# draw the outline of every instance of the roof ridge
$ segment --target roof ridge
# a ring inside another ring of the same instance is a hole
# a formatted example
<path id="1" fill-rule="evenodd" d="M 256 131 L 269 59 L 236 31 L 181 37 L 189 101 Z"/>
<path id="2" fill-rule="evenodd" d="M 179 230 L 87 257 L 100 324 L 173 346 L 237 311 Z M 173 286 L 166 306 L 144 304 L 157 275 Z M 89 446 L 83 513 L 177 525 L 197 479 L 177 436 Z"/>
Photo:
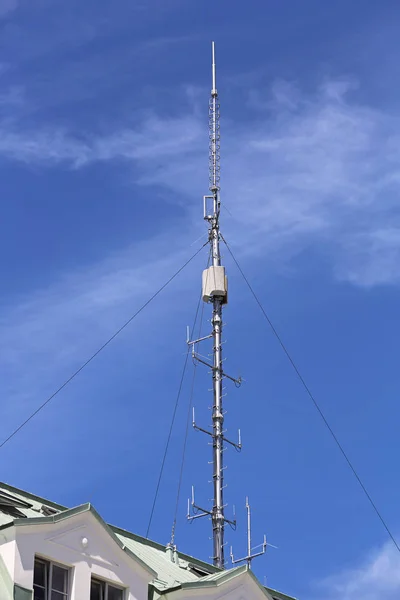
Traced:
<path id="1" fill-rule="evenodd" d="M 297 600 L 296 598 L 292 596 L 288 596 L 288 595 L 283 593 L 276 589 L 267 587 L 268 586 L 263 586 L 268 592 L 276 598 L 276 600 Z"/>
<path id="2" fill-rule="evenodd" d="M 129 554 L 131 551 L 117 536 L 125 537 L 144 545 L 165 553 L 166 545 L 127 530 L 121 527 L 107 523 L 96 510 L 91 502 L 87 502 L 71 508 L 67 507 L 3 482 L 0 482 L 0 488 L 7 492 L 14 494 L 60 511 L 57 515 L 37 516 L 11 520 L 10 522 L 0 526 L 0 529 L 8 526 L 17 525 L 25 525 L 33 522 L 40 523 L 54 521 L 71 516 L 76 513 L 87 510 L 100 520 L 103 525 L 110 530 L 111 535 L 116 537 L 116 542 L 122 544 L 121 548 Z M 209 574 L 199 578 L 198 582 L 201 581 L 205 584 L 214 580 L 224 579 L 229 572 L 232 575 L 241 571 L 240 567 L 227 571 L 220 569 L 209 563 L 188 554 L 178 551 L 179 558 L 186 562 L 191 566 L 195 568 L 203 569 Z M 274 600 L 295 600 L 294 598 L 266 586 L 262 586 L 256 578 L 258 584 L 268 593 L 273 595 Z M 143 560 L 133 552 L 136 560 L 151 571 L 154 571 L 148 564 L 142 561 Z M 182 582 L 178 587 L 187 587 L 196 582 Z M 188 565 L 180 564 L 182 569 L 188 568 Z M 162 576 L 158 581 L 163 582 Z M 255 575 L 250 572 L 251 576 Z M 168 588 L 170 592 L 172 588 Z"/>
<path id="3" fill-rule="evenodd" d="M 124 535 L 131 538 L 135 541 L 154 547 L 162 551 L 165 551 L 166 545 L 155 541 L 117 526 L 109 524 L 109 526 L 117 533 Z M 184 560 L 191 563 L 195 566 L 197 565 L 211 571 L 210 575 L 218 572 L 222 572 L 224 571 L 215 566 L 202 560 L 177 550 L 179 557 Z"/>
<path id="4" fill-rule="evenodd" d="M 4 482 L 0 482 L 0 490 L 2 487 L 11 492 L 19 494 L 30 499 L 55 508 L 62 511 L 72 510 L 68 507 L 51 501 L 35 494 L 33 494 L 22 489 L 11 485 Z M 166 544 L 163 544 L 127 530 L 121 527 L 107 523 L 112 530 L 119 534 L 124 535 L 140 543 L 154 547 L 154 548 L 162 551 L 166 549 Z M 197 565 L 211 571 L 210 575 L 221 570 L 209 563 L 191 555 L 180 551 L 178 551 L 178 555 L 182 559 L 192 563 L 195 567 Z M 93 506 L 89 501 L 78 506 L 88 505 Z"/>
<path id="5" fill-rule="evenodd" d="M 12 492 L 28 497 L 28 498 L 58 509 L 61 510 L 67 510 L 68 507 L 51 501 L 45 498 L 36 495 L 16 487 L 8 484 L 4 482 L 0 482 L 0 488 L 4 488 L 11 492 Z"/>

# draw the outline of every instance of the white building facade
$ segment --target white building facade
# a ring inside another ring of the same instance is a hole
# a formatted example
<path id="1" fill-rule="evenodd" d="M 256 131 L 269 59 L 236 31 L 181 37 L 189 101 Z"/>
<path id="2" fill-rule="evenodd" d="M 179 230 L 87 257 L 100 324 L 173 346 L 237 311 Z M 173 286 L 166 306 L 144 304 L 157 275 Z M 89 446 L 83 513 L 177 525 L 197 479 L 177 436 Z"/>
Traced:
<path id="1" fill-rule="evenodd" d="M 120 529 L 107 525 L 90 504 L 69 509 L 0 483 L 0 600 L 162 600 L 205 599 L 258 600 L 295 600 L 288 596 L 263 587 L 247 567 L 243 567 L 222 571 L 206 563 Z"/>

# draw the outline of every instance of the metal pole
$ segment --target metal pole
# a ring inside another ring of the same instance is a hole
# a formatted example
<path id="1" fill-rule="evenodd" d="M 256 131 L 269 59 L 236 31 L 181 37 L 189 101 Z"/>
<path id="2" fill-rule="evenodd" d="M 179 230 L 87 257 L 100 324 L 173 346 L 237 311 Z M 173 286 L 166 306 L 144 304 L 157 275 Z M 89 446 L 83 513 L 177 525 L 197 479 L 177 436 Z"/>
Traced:
<path id="1" fill-rule="evenodd" d="M 231 556 L 232 564 L 237 564 L 241 562 L 247 562 L 248 568 L 251 569 L 251 564 L 253 559 L 264 554 L 265 554 L 267 546 L 266 536 L 264 534 L 264 540 L 261 545 L 261 550 L 252 554 L 251 539 L 251 511 L 248 497 L 246 497 L 247 524 L 247 554 L 244 558 L 234 559 L 233 551 L 231 546 Z"/>
<path id="2" fill-rule="evenodd" d="M 250 507 L 248 497 L 246 497 L 247 520 L 247 538 L 248 554 L 247 552 L 248 559 L 248 563 L 249 569 L 251 566 L 251 522 Z"/>
<path id="3" fill-rule="evenodd" d="M 214 564 L 220 568 L 224 568 L 224 528 L 225 522 L 223 496 L 223 426 L 222 389 L 222 349 L 221 344 L 222 322 L 222 305 L 220 299 L 214 299 L 213 304 L 213 318 L 212 323 L 213 327 L 214 347 L 214 367 L 213 384 L 214 400 L 212 420 L 213 420 L 213 475 L 214 499 L 212 513 L 213 536 L 214 546 Z"/>
<path id="4" fill-rule="evenodd" d="M 214 342 L 213 351 L 213 394 L 214 398 L 212 419 L 213 423 L 213 482 L 214 494 L 212 514 L 214 557 L 214 565 L 224 569 L 224 530 L 225 524 L 223 494 L 223 424 L 224 420 L 222 402 L 222 329 L 223 325 L 222 318 L 222 303 L 223 299 L 215 296 L 213 300 L 212 333 Z M 216 87 L 215 46 L 212 42 L 212 84 L 210 108 L 210 190 L 213 196 L 213 212 L 210 231 L 210 240 L 212 251 L 212 261 L 214 268 L 221 265 L 219 230 L 220 201 L 219 194 L 219 127 L 218 94 Z"/>
<path id="5" fill-rule="evenodd" d="M 213 564 L 220 568 L 225 568 L 224 547 L 224 535 L 226 523 L 236 527 L 236 520 L 226 519 L 223 492 L 224 487 L 223 466 L 224 442 L 228 443 L 240 451 L 242 447 L 240 432 L 237 444 L 224 436 L 223 379 L 227 378 L 240 387 L 241 378 L 234 378 L 223 371 L 222 354 L 223 307 L 227 302 L 227 281 L 224 269 L 221 264 L 219 219 L 220 215 L 220 134 L 218 94 L 216 84 L 215 48 L 212 42 L 212 87 L 209 105 L 209 195 L 203 197 L 204 207 L 204 218 L 207 222 L 212 263 L 203 273 L 203 300 L 212 304 L 212 331 L 210 335 L 194 340 L 187 340 L 192 347 L 193 358 L 211 369 L 213 378 L 212 432 L 197 425 L 193 415 L 193 424 L 194 428 L 212 437 L 213 491 L 213 503 L 211 511 L 196 505 L 193 492 L 191 502 L 193 515 L 190 511 L 190 500 L 188 507 L 188 519 L 192 521 L 205 516 L 211 517 L 213 533 Z M 213 357 L 212 362 L 205 361 L 196 351 L 197 344 L 209 338 L 213 338 Z M 210 283 L 209 277 L 215 278 L 214 283 Z M 208 206 L 211 200 L 213 206 Z"/>
<path id="6" fill-rule="evenodd" d="M 216 43 L 212 42 L 212 95 L 215 91 L 216 93 L 216 71 L 215 52 L 215 44 Z"/>

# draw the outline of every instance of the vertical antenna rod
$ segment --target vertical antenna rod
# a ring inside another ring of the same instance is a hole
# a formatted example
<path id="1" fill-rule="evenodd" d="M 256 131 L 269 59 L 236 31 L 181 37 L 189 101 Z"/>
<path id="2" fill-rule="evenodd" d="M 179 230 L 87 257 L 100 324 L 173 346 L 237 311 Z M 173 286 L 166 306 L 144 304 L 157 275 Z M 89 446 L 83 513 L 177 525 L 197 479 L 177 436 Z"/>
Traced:
<path id="1" fill-rule="evenodd" d="M 232 564 L 236 564 L 242 562 L 246 562 L 250 570 L 252 560 L 257 557 L 262 555 L 266 552 L 267 544 L 266 536 L 264 534 L 264 539 L 262 544 L 259 547 L 261 546 L 261 550 L 258 552 L 252 554 L 251 533 L 251 512 L 248 497 L 246 497 L 247 524 L 247 554 L 245 557 L 235 560 L 234 557 L 232 547 L 230 552 Z"/>
<path id="2" fill-rule="evenodd" d="M 223 461 L 224 443 L 226 442 L 240 450 L 241 446 L 240 433 L 238 443 L 232 442 L 224 437 L 223 379 L 228 378 L 240 386 L 241 380 L 229 376 L 223 371 L 222 350 L 222 334 L 223 324 L 222 315 L 223 307 L 227 302 L 227 280 L 225 274 L 225 268 L 221 265 L 219 220 L 220 214 L 220 120 L 218 94 L 216 84 L 215 45 L 212 41 L 212 88 L 209 103 L 209 187 L 210 195 L 204 196 L 204 218 L 208 223 L 208 229 L 212 260 L 212 265 L 203 272 L 203 300 L 212 304 L 212 333 L 204 338 L 188 342 L 192 347 L 192 354 L 197 361 L 210 367 L 213 379 L 212 432 L 197 426 L 193 419 L 194 428 L 212 437 L 213 459 L 213 506 L 211 511 L 203 509 L 196 505 L 192 494 L 193 517 L 188 513 L 189 520 L 208 515 L 211 517 L 213 534 L 213 559 L 214 565 L 220 568 L 225 568 L 224 547 L 224 538 L 225 524 L 229 523 L 235 527 L 235 521 L 230 521 L 225 518 L 224 510 L 225 508 L 223 495 L 224 483 L 223 472 L 224 468 Z M 213 338 L 213 361 L 210 365 L 196 353 L 196 344 L 208 338 Z"/>

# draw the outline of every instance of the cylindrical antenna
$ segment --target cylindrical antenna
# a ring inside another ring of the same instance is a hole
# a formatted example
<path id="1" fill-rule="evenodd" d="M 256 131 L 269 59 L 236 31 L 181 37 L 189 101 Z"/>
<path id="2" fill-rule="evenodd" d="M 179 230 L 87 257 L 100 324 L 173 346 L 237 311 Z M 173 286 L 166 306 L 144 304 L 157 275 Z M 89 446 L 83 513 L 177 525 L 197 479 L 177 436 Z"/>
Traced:
<path id="1" fill-rule="evenodd" d="M 248 565 L 250 568 L 251 562 L 251 519 L 250 506 L 248 497 L 246 497 L 247 520 L 247 537 L 248 559 Z"/>
<path id="2" fill-rule="evenodd" d="M 220 167 L 220 119 L 218 93 L 216 87 L 216 73 L 215 50 L 215 45 L 212 41 L 212 85 L 211 96 L 209 102 L 209 188 L 214 198 L 214 215 L 218 220 L 220 205 L 219 197 Z"/>
<path id="3" fill-rule="evenodd" d="M 216 83 L 216 72 L 215 51 L 215 44 L 213 40 L 212 45 L 212 88 L 211 92 L 212 96 L 217 94 Z"/>

